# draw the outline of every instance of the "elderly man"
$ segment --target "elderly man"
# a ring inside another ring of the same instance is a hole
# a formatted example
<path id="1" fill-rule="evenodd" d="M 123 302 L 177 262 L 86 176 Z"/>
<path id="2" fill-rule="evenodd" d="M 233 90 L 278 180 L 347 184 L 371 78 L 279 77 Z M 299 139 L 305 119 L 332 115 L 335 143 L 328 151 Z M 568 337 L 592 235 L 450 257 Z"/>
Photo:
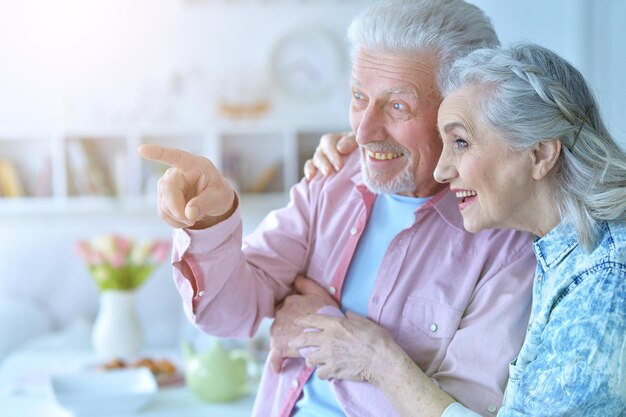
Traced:
<path id="1" fill-rule="evenodd" d="M 348 32 L 353 51 L 350 121 L 362 151 L 350 157 L 361 161 L 360 171 L 355 160 L 334 176 L 301 182 L 292 188 L 290 205 L 269 214 L 256 231 L 241 244 L 242 228 L 237 196 L 208 159 L 180 151 L 147 144 L 140 148 L 141 156 L 171 165 L 158 184 L 159 215 L 174 228 L 174 278 L 189 318 L 209 334 L 231 337 L 253 335 L 263 317 L 273 317 L 277 306 L 293 289 L 295 275 L 305 275 L 325 289 L 342 309 L 359 313 L 390 334 L 408 360 L 401 358 L 388 366 L 420 366 L 431 387 L 443 389 L 448 395 L 439 396 L 422 410 L 402 410 L 402 404 L 387 401 L 388 393 L 400 389 L 413 396 L 411 380 L 403 387 L 368 382 L 366 365 L 359 380 L 324 380 L 298 356 L 285 359 L 279 373 L 266 365 L 253 414 L 257 416 L 393 416 L 399 414 L 441 415 L 455 400 L 486 416 L 495 414 L 502 398 L 509 363 L 521 346 L 529 314 L 531 281 L 535 263 L 527 234 L 492 230 L 476 234 L 465 233 L 457 204 L 463 205 L 463 190 L 451 190 L 435 181 L 432 174 L 442 148 L 435 125 L 440 99 L 437 83 L 455 58 L 477 48 L 499 44 L 492 27 L 481 10 L 460 0 L 389 0 L 372 5 L 353 21 Z M 319 307 L 329 303 L 330 297 L 318 293 Z M 298 289 L 307 291 L 308 281 L 298 281 Z"/>

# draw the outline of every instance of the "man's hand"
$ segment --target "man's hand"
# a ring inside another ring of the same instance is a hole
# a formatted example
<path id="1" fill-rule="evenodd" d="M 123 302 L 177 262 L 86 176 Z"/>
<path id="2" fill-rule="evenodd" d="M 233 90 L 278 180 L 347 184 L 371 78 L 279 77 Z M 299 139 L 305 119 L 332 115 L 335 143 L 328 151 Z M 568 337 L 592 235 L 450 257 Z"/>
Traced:
<path id="1" fill-rule="evenodd" d="M 237 202 L 234 191 L 208 158 L 191 154 L 181 150 L 152 144 L 146 144 L 139 147 L 138 152 L 145 159 L 160 162 L 171 166 L 159 180 L 157 188 L 157 204 L 159 216 L 172 227 L 183 228 L 203 229 L 219 223 L 230 216 L 236 210 Z"/>
<path id="2" fill-rule="evenodd" d="M 303 332 L 304 327 L 297 325 L 295 321 L 300 318 L 316 312 L 321 308 L 325 306 L 339 306 L 334 298 L 330 295 L 326 289 L 322 287 L 314 281 L 305 277 L 298 276 L 294 284 L 297 294 L 289 295 L 277 309 L 274 321 L 270 329 L 270 350 L 269 359 L 271 367 L 276 373 L 280 372 L 283 359 L 289 357 L 296 358 L 300 357 L 297 349 L 288 347 L 289 342 Z"/>
<path id="3" fill-rule="evenodd" d="M 354 133 L 349 133 L 330 133 L 323 135 L 315 151 L 313 158 L 306 161 L 304 167 L 305 178 L 309 181 L 315 176 L 318 170 L 326 177 L 335 171 L 339 171 L 343 166 L 343 162 L 344 156 L 349 154 L 358 147 Z"/>

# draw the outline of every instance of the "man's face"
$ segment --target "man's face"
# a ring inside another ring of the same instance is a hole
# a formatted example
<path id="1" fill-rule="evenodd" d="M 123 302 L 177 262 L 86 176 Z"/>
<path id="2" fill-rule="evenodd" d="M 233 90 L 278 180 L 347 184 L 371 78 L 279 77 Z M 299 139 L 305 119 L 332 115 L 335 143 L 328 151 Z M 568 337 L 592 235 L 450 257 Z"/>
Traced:
<path id="1" fill-rule="evenodd" d="M 436 88 L 435 77 L 437 68 L 436 59 L 433 54 L 405 54 L 360 50 L 355 57 L 352 67 L 350 121 L 360 147 L 363 178 L 369 189 L 378 193 L 390 193 L 418 197 L 431 196 L 446 186 L 434 180 L 433 173 L 443 146 L 437 132 L 437 110 L 441 100 Z"/>

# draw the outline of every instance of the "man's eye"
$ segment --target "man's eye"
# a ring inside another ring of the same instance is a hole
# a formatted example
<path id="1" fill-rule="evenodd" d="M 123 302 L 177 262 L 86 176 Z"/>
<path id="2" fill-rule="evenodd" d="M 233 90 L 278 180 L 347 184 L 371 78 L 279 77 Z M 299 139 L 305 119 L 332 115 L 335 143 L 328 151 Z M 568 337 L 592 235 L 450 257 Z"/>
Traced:
<path id="1" fill-rule="evenodd" d="M 407 106 L 402 103 L 398 102 L 393 102 L 392 105 L 393 109 L 396 110 L 401 111 L 406 110 Z"/>

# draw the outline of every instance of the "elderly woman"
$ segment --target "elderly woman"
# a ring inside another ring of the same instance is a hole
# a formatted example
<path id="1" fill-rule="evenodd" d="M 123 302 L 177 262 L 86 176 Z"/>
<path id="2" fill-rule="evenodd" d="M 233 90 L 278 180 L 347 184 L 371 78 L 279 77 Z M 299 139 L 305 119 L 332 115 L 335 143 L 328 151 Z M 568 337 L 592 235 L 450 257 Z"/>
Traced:
<path id="1" fill-rule="evenodd" d="M 448 184 L 456 193 L 465 228 L 473 233 L 488 228 L 509 228 L 531 232 L 537 236 L 533 247 L 538 261 L 534 286 L 531 318 L 524 344 L 517 358 L 511 364 L 505 398 L 497 416 L 621 416 L 626 414 L 626 156 L 604 127 L 595 101 L 580 73 L 567 62 L 552 52 L 535 45 L 522 45 L 506 50 L 479 50 L 458 61 L 442 90 L 445 97 L 439 110 L 438 123 L 444 149 L 434 174 L 437 180 Z M 307 356 L 307 363 L 323 368 L 325 377 L 364 379 L 374 383 L 394 377 L 398 385 L 398 395 L 417 416 L 422 406 L 433 399 L 419 395 L 407 396 L 402 387 L 411 373 L 421 373 L 420 369 L 405 360 L 403 368 L 385 367 L 378 358 L 361 358 L 353 354 L 365 340 L 375 344 L 381 358 L 406 357 L 390 337 L 366 319 L 350 314 L 346 320 L 316 315 L 307 317 L 300 324 L 324 330 L 302 334 L 292 343 L 297 347 L 320 346 Z M 475 416 L 473 412 L 455 402 L 446 409 L 444 416 Z"/>

